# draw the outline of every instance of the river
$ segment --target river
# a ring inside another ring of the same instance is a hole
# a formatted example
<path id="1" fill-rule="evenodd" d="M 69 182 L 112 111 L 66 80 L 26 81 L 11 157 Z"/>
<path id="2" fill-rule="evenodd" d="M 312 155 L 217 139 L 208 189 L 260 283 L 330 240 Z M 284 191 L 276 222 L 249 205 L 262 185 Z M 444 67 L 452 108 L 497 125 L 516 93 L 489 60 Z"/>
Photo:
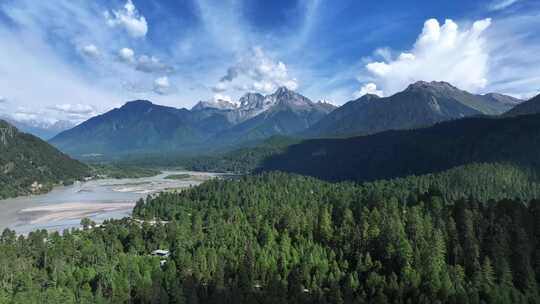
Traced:
<path id="1" fill-rule="evenodd" d="M 79 226 L 82 218 L 87 217 L 98 223 L 106 219 L 116 219 L 130 216 L 136 201 L 149 195 L 167 190 L 188 188 L 199 184 L 206 180 L 219 176 L 219 174 L 200 172 L 178 171 L 164 171 L 160 174 L 153 177 L 126 179 L 104 179 L 85 182 L 79 182 L 69 186 L 57 187 L 47 194 L 26 196 L 4 200 L 0 200 L 0 231 L 9 228 L 20 234 L 25 234 L 37 229 L 46 229 L 50 231 L 61 231 Z M 190 174 L 189 178 L 178 180 L 164 178 L 174 174 Z"/>

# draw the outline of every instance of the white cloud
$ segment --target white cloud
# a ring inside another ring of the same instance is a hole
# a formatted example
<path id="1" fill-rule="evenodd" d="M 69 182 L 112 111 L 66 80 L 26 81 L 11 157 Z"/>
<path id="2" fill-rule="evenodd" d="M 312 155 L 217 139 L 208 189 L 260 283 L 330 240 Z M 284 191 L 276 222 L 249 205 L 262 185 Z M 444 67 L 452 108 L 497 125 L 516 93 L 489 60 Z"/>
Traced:
<path id="1" fill-rule="evenodd" d="M 384 48 L 379 48 L 374 51 L 374 54 L 381 57 L 386 61 L 390 61 L 392 57 L 391 52 L 392 51 L 388 48 L 386 47 Z"/>
<path id="2" fill-rule="evenodd" d="M 22 112 L 16 112 L 11 115 L 11 117 L 15 120 L 21 122 L 28 122 L 34 120 L 35 120 L 39 117 L 38 114 Z"/>
<path id="3" fill-rule="evenodd" d="M 377 89 L 377 85 L 374 83 L 368 83 L 364 85 L 361 88 L 353 94 L 354 98 L 359 98 L 367 94 L 371 94 L 380 96 L 382 97 L 383 96 L 383 92 L 382 91 Z"/>
<path id="4" fill-rule="evenodd" d="M 7 98 L 6 98 L 2 96 L 0 96 L 0 103 L 6 103 L 7 102 Z"/>
<path id="5" fill-rule="evenodd" d="M 83 46 L 80 48 L 80 52 L 87 57 L 96 58 L 100 56 L 100 52 L 97 46 L 93 44 L 90 44 Z"/>
<path id="6" fill-rule="evenodd" d="M 404 89 L 410 83 L 421 80 L 428 81 L 440 80 L 449 82 L 460 88 L 474 92 L 480 90 L 486 86 L 487 82 L 489 51 L 485 42 L 484 31 L 491 25 L 491 19 L 485 19 L 474 22 L 470 28 L 461 31 L 456 23 L 449 19 L 441 26 L 437 20 L 431 18 L 425 22 L 423 30 L 412 49 L 401 53 L 397 58 L 379 62 L 370 62 L 365 66 L 366 72 L 361 78 L 363 83 L 373 83 L 383 91 L 387 96 Z"/>
<path id="7" fill-rule="evenodd" d="M 18 119 L 65 119 L 66 115 L 57 111 L 44 111 L 49 107 L 59 104 L 69 103 L 75 100 L 84 104 L 94 104 L 101 108 L 107 108 L 110 103 L 116 100 L 123 100 L 115 90 L 113 85 L 109 86 L 99 77 L 88 78 L 60 57 L 45 39 L 33 32 L 25 31 L 13 32 L 0 27 L 0 40 L 2 44 L 0 51 L 0 75 L 9 75 L 6 81 L 0 81 L 0 91 L 14 101 L 6 111 L 17 114 Z M 21 111 L 14 109 L 14 105 L 25 105 L 33 111 Z M 38 110 L 44 113 L 36 114 Z"/>
<path id="8" fill-rule="evenodd" d="M 494 11 L 501 10 L 511 6 L 521 0 L 493 0 L 488 7 L 489 10 Z"/>
<path id="9" fill-rule="evenodd" d="M 95 113 L 95 109 L 91 106 L 90 105 L 78 104 L 59 104 L 49 108 L 51 109 L 60 112 L 71 114 L 90 115 L 94 113 Z"/>
<path id="10" fill-rule="evenodd" d="M 63 104 L 58 104 L 47 108 L 47 110 L 59 113 L 62 119 L 66 119 L 74 123 L 79 123 L 92 117 L 98 114 L 96 110 L 92 105 L 82 104 L 72 104 L 67 103 Z"/>
<path id="11" fill-rule="evenodd" d="M 109 26 L 114 27 L 118 26 L 123 28 L 131 37 L 136 38 L 144 37 L 147 34 L 148 28 L 147 22 L 144 16 L 140 15 L 137 9 L 133 4 L 132 0 L 127 0 L 126 4 L 124 5 L 123 9 L 117 10 L 113 10 L 112 12 L 106 11 L 104 14 L 105 17 Z"/>
<path id="12" fill-rule="evenodd" d="M 47 115 L 46 111 L 39 109 L 34 109 L 22 106 L 19 106 L 10 113 L 6 115 L 8 117 L 16 121 L 20 122 L 29 123 L 35 126 L 48 126 L 53 124 L 58 121 L 58 120 Z"/>
<path id="13" fill-rule="evenodd" d="M 142 55 L 138 57 L 136 64 L 136 70 L 147 73 L 168 73 L 172 72 L 173 68 L 161 62 L 161 60 L 154 56 Z"/>
<path id="14" fill-rule="evenodd" d="M 170 66 L 164 63 L 158 58 L 154 56 L 142 55 L 137 57 L 134 50 L 129 48 L 123 48 L 118 51 L 118 57 L 121 61 L 130 65 L 134 67 L 138 71 L 146 73 L 171 73 L 174 69 Z"/>
<path id="15" fill-rule="evenodd" d="M 170 88 L 170 85 L 168 77 L 164 76 L 165 77 L 160 77 L 154 80 L 154 92 L 161 95 L 164 95 L 168 93 Z"/>
<path id="16" fill-rule="evenodd" d="M 135 61 L 135 54 L 133 50 L 129 48 L 123 48 L 119 50 L 118 55 L 121 61 L 128 63 L 134 63 Z"/>
<path id="17" fill-rule="evenodd" d="M 219 83 L 212 89 L 216 92 L 221 92 L 226 91 L 230 83 L 235 83 L 237 89 L 248 91 L 255 91 L 263 93 L 270 93 L 274 91 L 279 87 L 283 86 L 293 90 L 298 89 L 298 81 L 294 78 L 290 76 L 286 65 L 280 61 L 276 62 L 265 53 L 261 47 L 255 47 L 249 52 L 243 55 L 236 64 L 228 69 L 226 74 L 221 78 Z"/>
<path id="18" fill-rule="evenodd" d="M 535 54 L 540 54 L 540 32 L 533 30 L 534 29 L 540 28 L 540 11 L 532 11 L 524 14 L 508 16 L 495 21 L 487 33 L 487 39 L 490 52 L 489 77 L 488 75 L 489 82 L 487 88 L 483 91 L 498 92 L 523 97 L 529 96 L 536 91 L 540 89 L 540 75 L 538 72 L 540 65 L 540 57 Z"/>
<path id="19" fill-rule="evenodd" d="M 154 56 L 142 55 L 137 57 L 134 50 L 129 48 L 123 48 L 118 51 L 118 57 L 122 62 L 126 63 L 131 66 L 136 70 L 140 72 L 149 73 L 171 73 L 175 70 L 173 67 L 164 63 L 158 58 Z"/>
<path id="20" fill-rule="evenodd" d="M 227 85 L 225 80 L 222 80 L 225 78 L 222 78 L 222 79 L 217 85 L 212 88 L 213 91 L 217 93 L 226 91 L 227 89 Z M 232 81 L 232 78 L 231 80 L 228 81 Z"/>
<path id="21" fill-rule="evenodd" d="M 219 94 L 220 93 L 216 94 L 215 94 L 213 98 L 214 98 L 214 101 L 219 101 L 221 100 L 226 101 L 232 103 L 233 103 L 233 101 L 231 97 L 231 96 Z"/>

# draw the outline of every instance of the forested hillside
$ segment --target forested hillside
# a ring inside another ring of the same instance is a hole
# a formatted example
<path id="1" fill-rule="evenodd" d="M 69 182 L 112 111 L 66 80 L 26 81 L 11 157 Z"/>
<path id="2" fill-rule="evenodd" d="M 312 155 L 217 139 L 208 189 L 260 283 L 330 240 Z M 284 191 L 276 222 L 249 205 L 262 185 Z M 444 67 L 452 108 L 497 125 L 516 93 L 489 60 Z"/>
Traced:
<path id="1" fill-rule="evenodd" d="M 215 171 L 233 171 L 240 167 L 242 172 L 270 171 L 275 170 L 309 175 L 323 179 L 335 181 L 346 180 L 364 181 L 424 174 L 443 171 L 458 166 L 474 163 L 504 163 L 519 164 L 526 167 L 537 168 L 540 164 L 537 156 L 540 151 L 540 134 L 536 131 L 540 129 L 540 114 L 505 118 L 485 117 L 467 118 L 443 123 L 427 128 L 412 130 L 389 131 L 367 136 L 348 138 L 320 139 L 304 140 L 282 137 L 278 140 L 268 140 L 257 145 L 234 150 L 216 157 L 202 156 L 168 162 L 188 168 Z"/>
<path id="2" fill-rule="evenodd" d="M 50 190 L 53 185 L 60 183 L 68 183 L 86 176 L 90 174 L 89 168 L 85 165 L 68 157 L 40 139 L 32 135 L 20 132 L 14 127 L 4 121 L 0 120 L 0 199 L 4 198 L 33 193 L 40 193 Z"/>
<path id="3" fill-rule="evenodd" d="M 484 162 L 491 163 L 511 163 L 536 168 L 540 167 L 540 132 L 540 114 L 504 118 L 493 118 L 485 117 L 467 118 L 438 124 L 432 127 L 412 130 L 389 131 L 372 135 L 341 139 L 325 139 L 307 140 L 288 147 L 284 153 L 276 154 L 264 161 L 261 170 L 266 171 L 276 170 L 308 175 L 331 181 L 350 180 L 363 181 L 417 175 L 443 171 L 454 167 L 472 163 Z"/>
<path id="4" fill-rule="evenodd" d="M 186 145 L 194 145 L 200 142 L 205 136 L 198 124 L 201 121 L 196 121 L 188 110 L 162 106 L 153 104 L 148 101 L 139 100 L 129 102 L 119 108 L 114 109 L 104 114 L 92 118 L 69 130 L 63 132 L 51 139 L 49 142 L 63 151 L 77 157 L 99 155 L 135 153 L 155 151 L 185 150 Z"/>
<path id="5" fill-rule="evenodd" d="M 20 303 L 350 303 L 538 303 L 540 274 L 540 201 L 502 199 L 487 201 L 473 197 L 466 199 L 453 199 L 475 189 L 484 189 L 483 198 L 498 198 L 505 194 L 498 187 L 520 188 L 525 197 L 537 195 L 529 191 L 538 188 L 538 183 L 530 183 L 519 174 L 502 174 L 506 169 L 479 165 L 461 173 L 469 177 L 463 189 L 456 174 L 406 179 L 360 185 L 349 183 L 329 183 L 306 177 L 276 173 L 245 177 L 233 180 L 215 180 L 181 193 L 167 193 L 137 204 L 134 215 L 149 219 L 156 217 L 165 220 L 162 224 L 152 225 L 123 220 L 107 223 L 99 228 L 60 235 L 35 232 L 24 238 L 16 238 L 12 232 L 4 231 L 0 242 L 0 301 Z M 168 249 L 172 255 L 160 267 L 160 258 L 149 255 L 154 249 Z M 482 178 L 471 184 L 477 172 L 494 179 L 493 185 Z"/>
<path id="6" fill-rule="evenodd" d="M 255 168 L 260 168 L 263 164 L 264 160 L 278 154 L 285 152 L 287 147 L 300 141 L 300 140 L 291 137 L 275 136 L 253 146 L 244 147 L 228 152 L 196 157 L 192 157 L 173 160 L 170 164 L 183 166 L 182 167 L 197 171 L 223 172 L 241 173 L 239 174 L 249 173 Z"/>
<path id="7" fill-rule="evenodd" d="M 537 95 L 537 96 L 530 99 L 518 105 L 503 115 L 507 116 L 512 116 L 525 115 L 536 114 L 540 113 L 540 95 Z"/>
<path id="8" fill-rule="evenodd" d="M 120 166 L 137 167 L 165 167 L 172 168 L 177 167 L 189 170 L 197 171 L 216 172 L 224 172 L 242 174 L 249 173 L 263 165 L 264 160 L 274 155 L 284 152 L 288 146 L 298 143 L 302 140 L 296 138 L 283 136 L 273 136 L 263 141 L 259 141 L 248 143 L 237 148 L 226 152 L 211 152 L 197 156 L 181 153 L 164 153 L 137 155 L 133 155 L 126 157 L 118 158 L 115 163 Z"/>

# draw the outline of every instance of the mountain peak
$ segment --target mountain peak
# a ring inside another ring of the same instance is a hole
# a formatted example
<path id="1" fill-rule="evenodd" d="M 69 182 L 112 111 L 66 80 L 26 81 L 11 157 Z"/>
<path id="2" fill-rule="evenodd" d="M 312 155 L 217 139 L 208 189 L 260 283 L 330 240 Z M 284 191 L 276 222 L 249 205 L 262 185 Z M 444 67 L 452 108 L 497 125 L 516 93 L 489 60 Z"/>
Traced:
<path id="1" fill-rule="evenodd" d="M 316 104 L 311 101 L 311 100 L 304 96 L 300 94 L 285 87 L 279 87 L 274 94 L 268 95 L 266 99 L 269 100 L 270 103 L 282 106 L 289 107 L 296 109 L 307 109 L 312 107 Z"/>
<path id="2" fill-rule="evenodd" d="M 125 103 L 122 107 L 123 108 L 142 107 L 147 107 L 155 105 L 150 101 L 146 100 L 132 100 L 134 101 L 129 101 Z"/>
<path id="3" fill-rule="evenodd" d="M 284 86 L 282 86 L 278 88 L 272 95 L 278 97 L 276 98 L 288 97 L 296 95 L 300 95 L 299 94 L 292 90 L 291 90 Z"/>
<path id="4" fill-rule="evenodd" d="M 241 107 L 253 107 L 260 103 L 264 100 L 264 96 L 262 94 L 258 93 L 247 93 L 241 97 L 239 101 Z"/>
<path id="5" fill-rule="evenodd" d="M 433 81 L 429 82 L 425 81 L 418 81 L 408 86 L 407 91 L 414 90 L 435 90 L 439 91 L 444 90 L 449 91 L 459 90 L 459 89 L 447 82 L 441 81 Z"/>
<path id="6" fill-rule="evenodd" d="M 317 102 L 317 104 L 324 105 L 333 105 L 335 104 L 331 101 L 323 98 L 324 99 L 319 99 Z"/>
<path id="7" fill-rule="evenodd" d="M 290 90 L 285 86 L 281 86 L 276 90 L 275 94 L 280 94 L 290 92 L 292 92 L 292 90 Z"/>
<path id="8" fill-rule="evenodd" d="M 206 109 L 231 110 L 233 110 L 239 107 L 237 103 L 226 100 L 220 99 L 216 99 L 218 100 L 210 101 L 200 101 L 191 109 L 194 111 Z"/>
<path id="9" fill-rule="evenodd" d="M 485 97 L 486 97 L 491 100 L 509 104 L 514 105 L 516 105 L 522 102 L 523 102 L 523 100 L 507 95 L 502 94 L 498 93 L 488 93 L 483 95 Z"/>
<path id="10" fill-rule="evenodd" d="M 378 95 L 374 94 L 372 94 L 369 93 L 364 95 L 359 98 L 358 99 L 358 100 L 369 101 L 378 99 L 382 98 Z"/>

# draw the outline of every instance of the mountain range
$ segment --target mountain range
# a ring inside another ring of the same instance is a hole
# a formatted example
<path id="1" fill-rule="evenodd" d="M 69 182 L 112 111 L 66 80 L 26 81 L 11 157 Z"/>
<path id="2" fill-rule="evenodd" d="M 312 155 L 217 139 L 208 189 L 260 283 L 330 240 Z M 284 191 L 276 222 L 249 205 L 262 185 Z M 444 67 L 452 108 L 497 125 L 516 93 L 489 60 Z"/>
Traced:
<path id="1" fill-rule="evenodd" d="M 6 115 L 0 115 L 0 119 L 8 122 L 22 132 L 29 133 L 40 138 L 44 140 L 48 140 L 52 138 L 58 134 L 69 129 L 73 128 L 75 124 L 69 121 L 65 120 L 60 120 L 52 123 L 44 122 L 36 120 L 18 120 L 13 118 Z"/>
<path id="2" fill-rule="evenodd" d="M 369 135 L 346 138 L 327 138 L 302 140 L 301 138 L 281 137 L 271 138 L 254 146 L 241 148 L 209 156 L 176 158 L 176 164 L 194 170 L 245 173 L 256 171 L 286 171 L 311 175 L 330 180 L 366 180 L 432 172 L 470 163 L 489 161 L 534 162 L 537 158 L 534 151 L 536 138 L 535 133 L 539 126 L 534 126 L 534 119 L 540 119 L 540 95 L 515 107 L 522 115 L 513 115 L 514 109 L 499 116 L 483 115 L 438 123 L 434 126 L 409 130 L 391 130 Z M 526 138 L 516 145 L 520 135 L 520 128 L 529 128 L 522 135 Z M 519 147 L 517 152 L 503 152 L 514 146 Z M 529 140 L 532 150 L 525 147 Z M 483 145 L 491 145 L 489 149 L 479 147 Z M 168 158 L 168 166 L 175 162 Z M 514 116 L 527 117 L 512 120 Z M 364 98 L 378 98 L 372 95 Z M 530 110 L 525 112 L 522 107 Z M 440 157 L 435 162 L 434 157 Z M 527 120 L 532 124 L 526 125 Z"/>
<path id="3" fill-rule="evenodd" d="M 494 93 L 483 95 L 475 95 L 459 89 L 446 82 L 425 82 L 421 81 L 410 85 L 406 90 L 385 98 L 369 94 L 347 103 L 331 113 L 303 133 L 305 137 L 341 137 L 375 133 L 388 130 L 408 129 L 432 125 L 438 122 L 478 115 L 495 115 L 502 114 L 522 101 L 509 96 Z"/>
<path id="4" fill-rule="evenodd" d="M 394 95 L 382 98 L 375 95 L 367 95 L 349 102 L 338 108 L 329 103 L 313 101 L 284 87 L 269 95 L 249 93 L 240 98 L 238 103 L 222 100 L 198 102 L 191 110 L 162 106 L 141 100 L 129 102 L 123 106 L 91 119 L 54 137 L 50 142 L 61 150 L 77 157 L 88 155 L 115 155 L 176 152 L 196 154 L 202 152 L 231 150 L 239 146 L 256 143 L 276 135 L 292 136 L 308 138 L 329 137 L 346 137 L 376 133 L 388 130 L 408 129 L 429 126 L 439 122 L 480 115 L 500 115 L 522 101 L 509 96 L 494 93 L 482 95 L 471 94 L 444 82 L 426 82 L 420 81 L 412 84 L 405 90 Z"/>
<path id="5" fill-rule="evenodd" d="M 64 183 L 79 179 L 90 174 L 89 168 L 85 165 L 73 159 L 62 153 L 44 141 L 30 134 L 21 132 L 15 127 L 4 120 L 0 120 L 0 198 L 4 198 L 9 197 L 33 193 L 39 193 L 49 190 L 54 184 Z"/>
<path id="6" fill-rule="evenodd" d="M 254 93 L 249 93 L 242 97 L 237 105 L 225 101 L 209 102 L 199 102 L 190 110 L 162 106 L 141 100 L 129 102 L 123 106 L 91 119 L 54 137 L 50 142 L 63 151 L 76 156 L 103 154 L 142 153 L 179 151 L 192 152 L 210 148 L 225 147 L 241 142 L 261 140 L 274 135 L 289 135 L 305 130 L 333 110 L 335 106 L 326 103 L 314 102 L 297 93 L 282 87 L 272 94 L 265 96 Z"/>

